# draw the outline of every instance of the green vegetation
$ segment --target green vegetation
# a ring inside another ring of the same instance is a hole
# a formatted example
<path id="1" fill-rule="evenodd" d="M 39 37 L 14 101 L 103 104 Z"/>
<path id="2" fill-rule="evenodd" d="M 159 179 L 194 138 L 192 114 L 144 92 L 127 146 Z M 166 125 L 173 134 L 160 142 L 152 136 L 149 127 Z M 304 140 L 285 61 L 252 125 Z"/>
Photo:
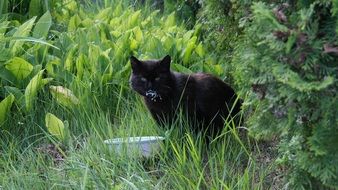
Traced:
<path id="1" fill-rule="evenodd" d="M 44 189 L 48 188 L 67 189 L 217 189 L 263 189 L 288 187 L 294 189 L 313 189 L 338 188 L 338 161 L 337 64 L 337 17 L 338 3 L 334 1 L 300 1 L 287 3 L 280 1 L 236 1 L 220 0 L 198 1 L 117 1 L 33 0 L 27 1 L 5 0 L 0 2 L 0 189 Z M 134 55 L 142 59 L 163 57 L 167 53 L 173 58 L 172 69 L 186 73 L 197 72 L 208 72 L 220 77 L 233 85 L 244 101 L 242 131 L 231 122 L 226 124 L 223 134 L 207 148 L 202 134 L 193 135 L 183 117 L 167 129 L 157 127 L 140 99 L 130 88 L 128 82 L 130 71 L 129 56 Z M 116 155 L 102 141 L 119 136 L 163 135 L 167 138 L 161 149 L 162 153 L 150 159 L 139 159 Z M 268 144 L 257 142 L 256 139 L 273 140 L 272 144 L 278 144 L 278 152 Z M 256 140 L 249 138 L 246 134 L 247 130 Z"/>
<path id="2" fill-rule="evenodd" d="M 250 134 L 257 139 L 271 140 L 276 138 L 280 141 L 278 150 L 279 154 L 276 163 L 286 168 L 286 184 L 292 189 L 317 189 L 338 188 L 337 179 L 338 172 L 337 168 L 338 162 L 337 138 L 338 116 L 336 109 L 338 105 L 337 90 L 337 1 L 314 1 L 290 1 L 260 0 L 244 1 L 212 0 L 204 2 L 201 11 L 201 20 L 207 33 L 206 38 L 213 49 L 229 63 L 226 67 L 228 75 L 240 94 L 245 98 L 246 125 L 249 129 Z"/>

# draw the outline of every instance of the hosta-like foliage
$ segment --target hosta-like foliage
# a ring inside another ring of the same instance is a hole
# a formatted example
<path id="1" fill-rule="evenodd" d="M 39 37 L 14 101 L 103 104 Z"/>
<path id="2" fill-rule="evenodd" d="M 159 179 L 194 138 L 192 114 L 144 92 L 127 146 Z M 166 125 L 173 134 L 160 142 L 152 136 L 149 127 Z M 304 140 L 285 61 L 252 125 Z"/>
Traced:
<path id="1" fill-rule="evenodd" d="M 106 1 L 96 6 L 89 6 L 84 2 L 80 3 L 74 0 L 64 0 L 60 1 L 51 1 L 53 6 L 42 16 L 34 16 L 22 23 L 6 18 L 0 24 L 0 100 L 13 93 L 15 99 L 11 110 L 5 109 L 9 112 L 18 112 L 24 117 L 43 111 L 36 115 L 44 115 L 45 110 L 53 113 L 48 106 L 55 103 L 70 113 L 81 106 L 94 107 L 90 104 L 99 99 L 104 99 L 112 103 L 108 105 L 103 101 L 98 103 L 100 108 L 115 113 L 117 98 L 122 95 L 129 87 L 128 81 L 130 72 L 129 56 L 134 55 L 143 59 L 154 59 L 170 54 L 173 59 L 172 67 L 176 70 L 189 73 L 193 71 L 208 71 L 220 75 L 224 74 L 222 68 L 213 54 L 207 54 L 200 37 L 201 25 L 196 25 L 192 30 L 187 30 L 183 24 L 177 20 L 175 11 L 165 16 L 158 10 L 137 9 L 130 6 L 125 2 Z M 36 109 L 42 105 L 44 109 Z M 63 119 L 61 115 L 55 115 Z"/>
<path id="2" fill-rule="evenodd" d="M 337 83 L 338 75 L 338 45 L 336 29 L 337 25 L 337 18 L 333 5 L 330 1 L 324 2 L 317 1 L 310 4 L 295 5 L 291 4 L 268 5 L 263 3 L 255 3 L 252 7 L 253 14 L 251 22 L 246 25 L 244 36 L 238 44 L 233 61 L 235 71 L 234 76 L 238 85 L 242 88 L 242 94 L 249 92 L 246 104 L 255 107 L 254 112 L 250 115 L 248 123 L 252 134 L 259 138 L 267 138 L 278 135 L 281 139 L 279 161 L 290 166 L 290 183 L 296 188 L 307 188 L 315 185 L 313 178 L 317 179 L 324 185 L 338 188 L 338 106 L 337 93 L 338 87 Z"/>

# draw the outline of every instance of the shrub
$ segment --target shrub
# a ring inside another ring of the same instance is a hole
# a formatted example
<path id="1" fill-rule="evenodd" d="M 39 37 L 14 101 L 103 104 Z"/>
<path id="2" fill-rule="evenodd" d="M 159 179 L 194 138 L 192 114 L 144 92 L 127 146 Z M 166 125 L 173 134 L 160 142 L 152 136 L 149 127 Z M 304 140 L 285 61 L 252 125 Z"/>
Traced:
<path id="1" fill-rule="evenodd" d="M 233 59 L 232 64 L 235 70 L 234 77 L 242 95 L 247 94 L 246 104 L 254 110 L 250 115 L 247 122 L 250 128 L 251 134 L 258 138 L 268 138 L 277 135 L 281 141 L 279 149 L 280 154 L 279 163 L 288 166 L 289 185 L 294 189 L 301 189 L 316 188 L 318 182 L 328 187 L 338 188 L 338 118 L 337 81 L 338 77 L 337 66 L 338 58 L 337 23 L 337 4 L 329 1 L 315 1 L 308 3 L 270 5 L 260 2 L 253 4 L 252 9 L 253 14 L 249 22 L 245 25 L 244 34 L 238 42 Z"/>

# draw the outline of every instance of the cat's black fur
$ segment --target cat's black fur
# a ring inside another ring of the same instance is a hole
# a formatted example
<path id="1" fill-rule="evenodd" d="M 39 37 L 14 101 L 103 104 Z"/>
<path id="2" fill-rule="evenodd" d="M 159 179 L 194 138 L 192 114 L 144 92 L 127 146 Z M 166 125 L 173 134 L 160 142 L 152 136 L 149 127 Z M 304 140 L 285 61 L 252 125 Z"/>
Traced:
<path id="1" fill-rule="evenodd" d="M 224 120 L 229 114 L 229 109 L 231 109 L 237 97 L 233 89 L 221 80 L 209 74 L 199 73 L 189 75 L 172 71 L 170 69 L 171 58 L 167 55 L 162 60 L 153 60 L 141 61 L 132 56 L 130 60 L 132 68 L 132 73 L 130 79 L 131 88 L 144 97 L 145 104 L 151 113 L 154 119 L 160 124 L 167 122 L 172 122 L 175 118 L 179 106 L 187 113 L 191 121 L 199 123 L 201 125 L 195 126 L 195 131 L 207 130 L 208 134 L 222 131 Z M 231 114 L 233 116 L 240 111 L 240 104 L 238 100 Z"/>

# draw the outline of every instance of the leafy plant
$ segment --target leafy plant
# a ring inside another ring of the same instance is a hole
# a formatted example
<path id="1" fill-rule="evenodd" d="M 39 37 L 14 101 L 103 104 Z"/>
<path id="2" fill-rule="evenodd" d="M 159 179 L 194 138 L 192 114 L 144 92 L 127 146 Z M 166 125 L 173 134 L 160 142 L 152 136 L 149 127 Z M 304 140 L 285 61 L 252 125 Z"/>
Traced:
<path id="1" fill-rule="evenodd" d="M 11 107 L 14 101 L 15 98 L 12 94 L 10 95 L 0 102 L 0 127 L 3 124 L 6 118 L 7 113 L 8 114 Z"/>
<path id="2" fill-rule="evenodd" d="M 58 118 L 54 115 L 50 113 L 47 113 L 45 117 L 45 121 L 47 129 L 51 134 L 59 139 L 63 140 L 65 137 L 65 126 L 63 122 Z"/>
<path id="3" fill-rule="evenodd" d="M 305 189 L 318 186 L 316 179 L 326 186 L 337 188 L 338 164 L 338 153 L 337 128 L 338 124 L 336 107 L 338 106 L 337 95 L 337 53 L 336 25 L 337 16 L 332 14 L 332 3 L 315 1 L 313 3 L 294 6 L 288 4 L 274 5 L 268 5 L 260 2 L 252 5 L 253 14 L 252 22 L 248 23 L 245 28 L 243 37 L 238 43 L 232 63 L 235 70 L 234 76 L 238 85 L 241 89 L 242 94 L 249 93 L 245 105 L 250 105 L 254 110 L 250 115 L 248 122 L 251 134 L 258 138 L 266 138 L 277 136 L 281 138 L 279 162 L 288 166 L 290 171 L 289 176 L 290 185 L 297 189 Z"/>

